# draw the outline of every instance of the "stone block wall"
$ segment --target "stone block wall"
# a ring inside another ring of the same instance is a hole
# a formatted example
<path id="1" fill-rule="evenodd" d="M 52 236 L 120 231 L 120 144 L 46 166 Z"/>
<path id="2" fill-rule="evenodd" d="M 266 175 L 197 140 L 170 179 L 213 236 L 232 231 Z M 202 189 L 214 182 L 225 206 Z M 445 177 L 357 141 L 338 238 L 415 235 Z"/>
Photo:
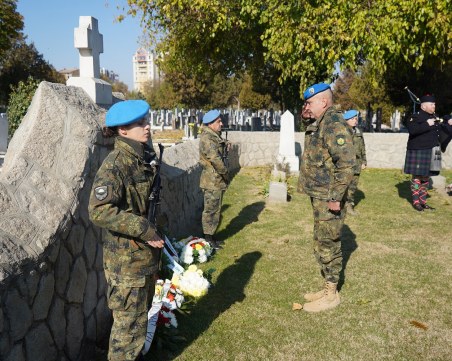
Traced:
<path id="1" fill-rule="evenodd" d="M 278 155 L 279 150 L 280 132 L 241 132 L 231 131 L 227 133 L 229 140 L 239 145 L 237 149 L 240 166 L 261 166 L 274 164 Z M 404 165 L 407 141 L 408 137 L 408 133 L 364 133 L 364 137 L 369 168 L 389 168 L 402 169 Z M 445 169 L 452 169 L 452 145 L 449 145 L 447 151 L 442 154 L 442 167 Z M 304 133 L 295 133 L 295 152 L 297 156 L 301 156 L 304 145 Z"/>
<path id="2" fill-rule="evenodd" d="M 111 146 L 98 134 L 105 111 L 94 104 L 81 89 L 43 82 L 39 87 L 26 116 L 10 143 L 0 177 L 0 264 L 0 359 L 5 361 L 40 360 L 84 360 L 94 353 L 95 346 L 107 343 L 111 320 L 111 316 L 106 305 L 106 282 L 103 274 L 102 259 L 102 235 L 100 230 L 92 226 L 86 212 L 89 192 L 94 174 Z"/>

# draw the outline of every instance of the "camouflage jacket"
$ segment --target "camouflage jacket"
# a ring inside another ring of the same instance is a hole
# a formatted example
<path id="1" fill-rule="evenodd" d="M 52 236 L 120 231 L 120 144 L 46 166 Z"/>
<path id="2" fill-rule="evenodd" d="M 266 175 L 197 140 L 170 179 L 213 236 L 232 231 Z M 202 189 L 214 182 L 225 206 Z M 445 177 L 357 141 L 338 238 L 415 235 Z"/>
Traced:
<path id="1" fill-rule="evenodd" d="M 203 125 L 199 146 L 200 163 L 202 167 L 202 171 L 200 179 L 200 188 L 212 190 L 223 190 L 227 188 L 229 177 L 228 170 L 224 163 L 222 158 L 224 154 L 226 145 L 226 141 L 221 138 L 221 133 L 218 133 Z"/>
<path id="2" fill-rule="evenodd" d="M 350 127 L 347 125 L 340 112 L 333 107 L 329 107 L 322 117 L 306 128 L 304 150 L 302 159 L 300 177 L 301 187 L 305 193 L 312 197 L 325 200 L 334 200 L 341 201 L 353 177 L 353 171 L 356 161 L 356 157 L 353 145 L 352 135 Z"/>
<path id="3" fill-rule="evenodd" d="M 354 127 L 353 130 L 353 145 L 355 150 L 356 156 L 356 164 L 354 170 L 354 174 L 357 175 L 361 173 L 362 164 L 367 165 L 366 152 L 364 139 L 362 131 L 358 127 Z"/>
<path id="4" fill-rule="evenodd" d="M 123 278 L 134 279 L 134 282 L 144 282 L 144 276 L 157 272 L 158 267 L 159 250 L 145 246 L 146 241 L 151 240 L 156 231 L 154 225 L 147 220 L 147 213 L 150 193 L 154 175 L 153 169 L 149 164 L 150 159 L 155 156 L 154 150 L 138 142 L 117 136 L 114 149 L 106 158 L 96 174 L 93 185 L 88 208 L 91 221 L 96 225 L 107 230 L 104 245 L 104 266 L 106 275 L 113 283 Z"/>

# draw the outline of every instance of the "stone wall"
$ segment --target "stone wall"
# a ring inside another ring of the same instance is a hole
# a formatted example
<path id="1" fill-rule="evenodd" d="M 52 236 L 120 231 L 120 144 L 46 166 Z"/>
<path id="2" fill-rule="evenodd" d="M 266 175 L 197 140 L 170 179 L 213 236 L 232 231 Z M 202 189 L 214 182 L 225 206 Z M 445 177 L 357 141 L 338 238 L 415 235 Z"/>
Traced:
<path id="1" fill-rule="evenodd" d="M 240 166 L 261 166 L 275 163 L 279 150 L 280 132 L 244 132 L 228 131 L 228 140 L 240 145 L 237 149 Z M 408 133 L 364 133 L 368 163 L 368 167 L 373 168 L 389 168 L 402 169 L 404 165 L 407 141 L 408 137 Z M 442 165 L 444 169 L 452 169 L 452 146 L 451 144 L 443 155 Z M 295 133 L 295 149 L 296 155 L 301 156 L 304 143 L 304 133 Z"/>

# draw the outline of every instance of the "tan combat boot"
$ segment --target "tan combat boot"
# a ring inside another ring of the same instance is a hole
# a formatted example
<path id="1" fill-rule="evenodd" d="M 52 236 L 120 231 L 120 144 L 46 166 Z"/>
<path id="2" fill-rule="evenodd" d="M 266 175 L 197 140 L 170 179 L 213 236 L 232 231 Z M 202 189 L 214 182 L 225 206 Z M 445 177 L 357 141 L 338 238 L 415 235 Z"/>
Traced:
<path id="1" fill-rule="evenodd" d="M 315 292 L 306 293 L 304 296 L 304 298 L 305 300 L 310 302 L 315 301 L 319 299 L 325 295 L 325 286 L 322 290 Z"/>
<path id="2" fill-rule="evenodd" d="M 340 297 L 337 291 L 337 283 L 327 282 L 325 284 L 325 288 L 323 297 L 311 302 L 307 303 L 303 305 L 303 309 L 308 312 L 318 312 L 330 309 L 337 307 L 340 303 Z"/>

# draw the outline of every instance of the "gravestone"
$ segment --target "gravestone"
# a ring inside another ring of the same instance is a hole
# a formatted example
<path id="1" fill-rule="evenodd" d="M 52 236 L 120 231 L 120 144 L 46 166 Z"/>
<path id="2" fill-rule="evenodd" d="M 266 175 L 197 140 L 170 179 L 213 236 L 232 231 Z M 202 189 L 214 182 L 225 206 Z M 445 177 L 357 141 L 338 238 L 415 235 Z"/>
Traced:
<path id="1" fill-rule="evenodd" d="M 7 149 L 8 137 L 8 123 L 6 113 L 0 113 L 0 154 L 2 153 L 6 153 Z"/>
<path id="2" fill-rule="evenodd" d="M 112 88 L 109 83 L 100 79 L 100 68 L 99 59 L 100 53 L 103 53 L 103 36 L 99 33 L 98 26 L 98 20 L 90 16 L 80 16 L 79 21 L 79 28 L 74 29 L 74 46 L 79 50 L 80 72 L 80 77 L 70 77 L 66 83 L 69 86 L 76 86 L 82 88 L 96 104 L 108 105 L 112 105 Z"/>
<path id="3" fill-rule="evenodd" d="M 287 183 L 283 182 L 281 182 L 271 181 L 269 187 L 269 194 L 268 201 L 271 202 L 287 202 Z"/>
<path id="4" fill-rule="evenodd" d="M 295 138 L 294 121 L 294 117 L 292 113 L 288 110 L 282 115 L 281 120 L 280 138 L 279 149 L 279 153 L 277 158 L 277 162 L 281 164 L 288 164 L 290 172 L 294 173 L 299 172 L 299 158 L 295 154 Z"/>

